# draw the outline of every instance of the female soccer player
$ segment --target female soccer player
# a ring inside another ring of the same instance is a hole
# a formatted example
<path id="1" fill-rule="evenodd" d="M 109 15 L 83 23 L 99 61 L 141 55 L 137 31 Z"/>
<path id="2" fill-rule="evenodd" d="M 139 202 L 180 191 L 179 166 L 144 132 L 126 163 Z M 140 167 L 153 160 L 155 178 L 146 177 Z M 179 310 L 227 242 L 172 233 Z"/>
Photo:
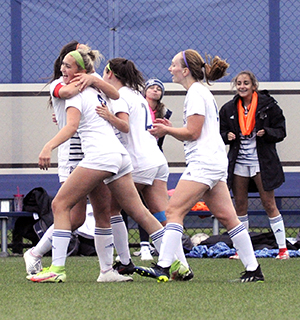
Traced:
<path id="1" fill-rule="evenodd" d="M 197 51 L 189 49 L 175 55 L 169 68 L 173 82 L 181 84 L 187 91 L 184 106 L 183 115 L 184 127 L 175 129 L 168 120 L 157 120 L 150 132 L 157 137 L 168 134 L 179 140 L 184 142 L 184 147 L 187 166 L 179 181 L 171 198 L 166 211 L 167 223 L 163 239 L 158 262 L 154 268 L 135 267 L 136 272 L 143 276 L 153 277 L 161 281 L 168 281 L 170 272 L 185 280 L 189 278 L 190 271 L 188 267 L 178 264 L 176 268 L 169 269 L 174 261 L 174 249 L 180 245 L 183 228 L 183 219 L 189 211 L 200 199 L 204 200 L 211 212 L 227 230 L 235 246 L 246 269 L 240 281 L 244 282 L 255 281 L 263 281 L 264 277 L 256 259 L 248 232 L 238 219 L 226 184 L 227 170 L 227 157 L 225 147 L 219 132 L 219 121 L 217 105 L 213 96 L 209 90 L 201 81 L 205 78 L 207 82 L 219 79 L 224 76 L 229 65 L 223 60 L 216 56 L 207 64 Z"/>

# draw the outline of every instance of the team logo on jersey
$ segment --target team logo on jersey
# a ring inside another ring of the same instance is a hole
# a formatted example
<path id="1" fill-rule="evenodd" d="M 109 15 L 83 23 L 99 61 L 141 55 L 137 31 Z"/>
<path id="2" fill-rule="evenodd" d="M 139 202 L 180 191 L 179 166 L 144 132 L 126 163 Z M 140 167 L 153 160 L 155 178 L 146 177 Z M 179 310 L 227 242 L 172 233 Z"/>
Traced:
<path id="1" fill-rule="evenodd" d="M 105 106 L 106 104 L 106 100 L 102 97 L 101 96 L 99 93 L 97 96 L 100 103 L 102 104 L 102 102 Z"/>

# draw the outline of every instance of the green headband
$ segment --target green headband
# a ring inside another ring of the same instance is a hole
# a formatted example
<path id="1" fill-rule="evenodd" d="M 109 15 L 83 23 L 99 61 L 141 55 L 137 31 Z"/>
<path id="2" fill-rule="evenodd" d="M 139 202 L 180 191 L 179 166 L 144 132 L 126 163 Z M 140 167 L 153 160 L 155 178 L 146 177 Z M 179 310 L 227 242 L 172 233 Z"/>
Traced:
<path id="1" fill-rule="evenodd" d="M 74 50 L 74 51 L 69 52 L 69 56 L 70 54 L 82 68 L 83 69 L 85 70 L 86 69 L 84 63 L 83 59 L 81 55 L 78 50 Z"/>
<path id="2" fill-rule="evenodd" d="M 109 62 L 106 66 L 106 68 L 110 71 L 118 78 L 120 78 L 115 72 L 111 70 L 110 64 Z"/>

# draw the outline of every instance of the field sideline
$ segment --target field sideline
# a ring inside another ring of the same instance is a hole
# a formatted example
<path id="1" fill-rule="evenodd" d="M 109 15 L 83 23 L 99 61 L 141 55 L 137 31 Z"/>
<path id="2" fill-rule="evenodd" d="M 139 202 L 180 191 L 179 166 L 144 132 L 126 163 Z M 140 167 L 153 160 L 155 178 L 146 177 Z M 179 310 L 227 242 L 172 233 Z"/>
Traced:
<path id="1" fill-rule="evenodd" d="M 242 262 L 225 259 L 188 259 L 195 274 L 193 281 L 187 282 L 179 282 L 157 283 L 155 280 L 134 275 L 134 281 L 130 283 L 114 283 L 102 284 L 96 282 L 99 272 L 97 257 L 72 257 L 67 259 L 67 282 L 62 284 L 39 284 L 29 282 L 26 278 L 24 263 L 21 257 L 0 258 L 1 267 L 0 272 L 1 276 L 0 289 L 1 295 L 0 316 L 1 320 L 12 319 L 66 320 L 70 319 L 91 320 L 119 320 L 136 319 L 145 320 L 176 319 L 198 320 L 207 319 L 282 319 L 300 319 L 299 298 L 300 283 L 299 270 L 300 258 L 295 258 L 285 261 L 280 261 L 268 258 L 259 260 L 266 279 L 264 283 L 250 283 L 242 284 L 229 281 L 236 279 L 243 270 Z M 132 258 L 137 265 L 150 265 L 150 262 L 141 262 L 139 258 Z M 46 256 L 43 260 L 44 266 L 49 266 L 50 258 Z"/>

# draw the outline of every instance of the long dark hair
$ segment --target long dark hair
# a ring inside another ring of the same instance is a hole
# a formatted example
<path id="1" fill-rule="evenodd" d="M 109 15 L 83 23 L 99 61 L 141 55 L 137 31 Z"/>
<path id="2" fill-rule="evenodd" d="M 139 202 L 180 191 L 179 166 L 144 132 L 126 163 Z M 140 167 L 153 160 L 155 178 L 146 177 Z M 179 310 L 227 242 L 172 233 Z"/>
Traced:
<path id="1" fill-rule="evenodd" d="M 116 78 L 120 80 L 123 86 L 126 86 L 134 90 L 141 92 L 144 90 L 145 82 L 144 78 L 141 72 L 138 70 L 133 62 L 124 58 L 115 58 L 108 61 L 109 67 L 109 69 L 113 72 L 116 77 Z"/>
<path id="2" fill-rule="evenodd" d="M 53 81 L 57 79 L 59 79 L 62 74 L 60 70 L 61 69 L 61 65 L 64 58 L 68 53 L 74 50 L 78 47 L 79 43 L 78 41 L 74 40 L 72 40 L 72 41 L 66 44 L 61 50 L 59 55 L 56 59 L 54 63 L 54 67 L 52 76 L 51 78 L 46 85 L 50 84 Z M 48 103 L 48 107 L 52 107 L 52 100 L 50 95 Z"/>

